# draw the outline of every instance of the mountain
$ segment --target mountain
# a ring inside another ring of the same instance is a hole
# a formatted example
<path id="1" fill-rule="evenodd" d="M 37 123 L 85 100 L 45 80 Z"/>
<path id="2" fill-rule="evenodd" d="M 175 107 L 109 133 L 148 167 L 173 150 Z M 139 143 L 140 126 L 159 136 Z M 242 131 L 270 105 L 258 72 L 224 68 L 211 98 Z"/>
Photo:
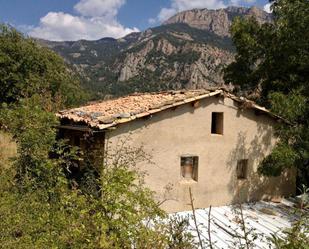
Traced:
<path id="1" fill-rule="evenodd" d="M 56 42 L 41 40 L 39 42 L 49 47 L 58 53 L 79 72 L 85 85 L 100 97 L 107 95 L 121 95 L 137 91 L 152 91 L 185 88 L 199 88 L 223 85 L 222 70 L 225 66 L 233 61 L 235 52 L 230 35 L 229 29 L 233 20 L 236 16 L 256 18 L 258 22 L 262 23 L 271 21 L 271 15 L 255 7 L 250 8 L 236 7 L 230 7 L 218 10 L 195 9 L 179 13 L 167 20 L 160 26 L 148 29 L 142 32 L 130 34 L 120 39 L 106 38 L 95 41 L 79 40 L 81 41 Z"/>
<path id="2" fill-rule="evenodd" d="M 271 22 L 272 18 L 271 15 L 256 7 L 247 8 L 237 7 L 229 7 L 225 9 L 214 10 L 202 9 L 195 9 L 188 11 L 181 12 L 172 17 L 162 24 L 167 25 L 177 23 L 187 23 L 190 27 L 212 32 L 220 36 L 226 36 L 230 37 L 230 33 L 229 30 L 233 20 L 236 16 L 247 17 L 253 17 L 260 23 Z"/>

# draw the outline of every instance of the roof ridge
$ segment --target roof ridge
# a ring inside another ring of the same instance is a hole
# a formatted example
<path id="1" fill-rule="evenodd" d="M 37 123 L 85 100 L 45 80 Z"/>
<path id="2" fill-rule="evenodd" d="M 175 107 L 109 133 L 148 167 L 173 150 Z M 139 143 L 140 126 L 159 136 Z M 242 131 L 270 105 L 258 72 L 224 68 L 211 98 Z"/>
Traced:
<path id="1" fill-rule="evenodd" d="M 178 94 L 176 93 L 184 94 L 187 92 L 193 92 L 210 91 L 214 92 L 218 90 L 223 90 L 227 92 L 230 92 L 226 89 L 228 88 L 220 87 L 210 87 L 210 88 L 190 89 L 169 90 L 166 90 L 154 92 L 137 92 L 131 93 L 127 95 L 121 96 L 116 96 L 113 98 L 102 99 L 90 101 L 78 107 L 77 107 L 66 109 L 59 111 L 59 113 L 66 111 L 75 109 L 91 105 L 98 104 L 108 101 L 111 101 L 124 98 L 127 98 L 131 96 L 142 96 L 149 95 L 168 94 Z"/>
<path id="2" fill-rule="evenodd" d="M 75 122 L 82 122 L 93 128 L 104 129 L 114 126 L 120 123 L 128 122 L 136 119 L 154 114 L 170 108 L 174 108 L 187 103 L 193 103 L 196 101 L 213 96 L 220 96 L 227 97 L 239 103 L 241 109 L 249 108 L 254 109 L 267 114 L 275 118 L 281 118 L 265 108 L 258 105 L 254 102 L 243 97 L 239 97 L 233 94 L 224 87 L 215 87 L 217 88 L 199 89 L 190 90 L 186 89 L 156 92 L 142 93 L 135 93 L 117 98 L 98 101 L 87 104 L 78 108 L 69 109 L 58 112 L 57 116 L 60 118 L 71 120 Z"/>

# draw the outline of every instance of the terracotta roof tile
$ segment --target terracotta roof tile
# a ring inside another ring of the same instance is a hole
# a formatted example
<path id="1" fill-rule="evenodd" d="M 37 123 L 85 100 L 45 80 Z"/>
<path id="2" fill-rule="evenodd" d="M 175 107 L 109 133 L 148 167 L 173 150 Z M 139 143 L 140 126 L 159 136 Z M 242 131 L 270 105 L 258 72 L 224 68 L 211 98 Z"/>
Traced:
<path id="1" fill-rule="evenodd" d="M 251 102 L 247 100 L 239 98 L 226 92 L 224 89 L 211 89 L 209 90 L 197 90 L 175 91 L 152 93 L 141 93 L 104 101 L 92 103 L 88 105 L 72 109 L 61 111 L 56 115 L 62 119 L 68 119 L 77 122 L 82 122 L 93 128 L 104 129 L 114 126 L 120 123 L 128 122 L 132 120 L 156 113 L 166 109 L 212 96 L 224 94 L 225 97 L 229 97 L 240 102 Z M 252 108 L 255 108 L 270 114 L 270 112 L 264 108 L 256 105 L 252 102 Z"/>

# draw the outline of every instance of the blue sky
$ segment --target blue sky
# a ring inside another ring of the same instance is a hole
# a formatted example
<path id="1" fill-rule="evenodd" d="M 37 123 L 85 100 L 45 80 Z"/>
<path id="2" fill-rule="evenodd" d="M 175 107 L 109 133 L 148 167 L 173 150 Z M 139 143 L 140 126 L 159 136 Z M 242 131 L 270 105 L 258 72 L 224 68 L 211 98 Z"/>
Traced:
<path id="1" fill-rule="evenodd" d="M 255 5 L 262 8 L 267 4 L 267 0 L 0 0 L 0 22 L 9 23 L 32 36 L 52 40 L 58 40 L 99 39 L 106 36 L 118 38 L 123 36 L 131 32 L 143 30 L 149 27 L 158 25 L 164 20 L 176 13 L 185 10 L 195 8 L 205 8 L 216 9 L 232 5 L 245 6 L 250 6 Z"/>

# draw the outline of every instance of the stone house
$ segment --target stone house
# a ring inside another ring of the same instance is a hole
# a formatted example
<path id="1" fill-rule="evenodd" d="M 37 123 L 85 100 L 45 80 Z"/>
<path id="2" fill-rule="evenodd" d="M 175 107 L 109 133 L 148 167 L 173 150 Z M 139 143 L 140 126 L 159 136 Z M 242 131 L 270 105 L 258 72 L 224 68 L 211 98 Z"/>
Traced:
<path id="1" fill-rule="evenodd" d="M 277 140 L 274 134 L 274 127 L 277 122 L 284 122 L 281 118 L 251 101 L 237 97 L 222 89 L 196 90 L 135 94 L 115 99 L 94 103 L 78 108 L 62 111 L 58 113 L 61 123 L 59 127 L 61 136 L 69 139 L 74 144 L 88 151 L 96 150 L 100 152 L 93 158 L 98 161 L 104 160 L 104 152 L 108 140 L 109 149 L 117 146 L 118 141 L 130 138 L 127 142 L 135 146 L 142 145 L 145 152 L 151 155 L 152 164 L 145 162 L 139 163 L 138 168 L 146 173 L 145 182 L 148 187 L 155 191 L 157 200 L 165 202 L 161 205 L 168 213 L 190 209 L 189 202 L 189 187 L 192 190 L 196 208 L 204 208 L 210 205 L 217 206 L 226 205 L 240 201 L 244 202 L 265 199 L 271 200 L 289 196 L 295 194 L 295 174 L 291 171 L 285 172 L 281 177 L 269 177 L 259 176 L 257 172 L 258 165 L 272 150 Z"/>

